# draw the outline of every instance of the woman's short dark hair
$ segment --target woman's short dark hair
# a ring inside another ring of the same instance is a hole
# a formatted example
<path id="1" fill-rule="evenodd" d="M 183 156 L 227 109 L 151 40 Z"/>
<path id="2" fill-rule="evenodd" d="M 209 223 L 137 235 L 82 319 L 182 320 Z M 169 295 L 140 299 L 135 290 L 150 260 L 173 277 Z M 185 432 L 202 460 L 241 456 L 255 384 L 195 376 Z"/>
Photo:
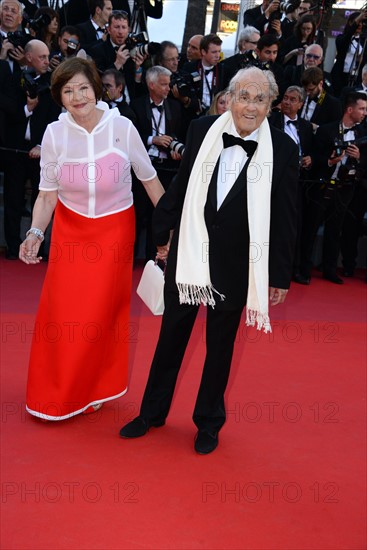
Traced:
<path id="1" fill-rule="evenodd" d="M 58 105 L 62 106 L 61 91 L 67 82 L 77 74 L 80 73 L 84 75 L 93 87 L 95 94 L 97 100 L 101 99 L 102 95 L 103 87 L 101 79 L 94 62 L 77 57 L 73 57 L 62 62 L 55 70 L 52 74 L 51 81 L 51 93 L 54 100 Z"/>

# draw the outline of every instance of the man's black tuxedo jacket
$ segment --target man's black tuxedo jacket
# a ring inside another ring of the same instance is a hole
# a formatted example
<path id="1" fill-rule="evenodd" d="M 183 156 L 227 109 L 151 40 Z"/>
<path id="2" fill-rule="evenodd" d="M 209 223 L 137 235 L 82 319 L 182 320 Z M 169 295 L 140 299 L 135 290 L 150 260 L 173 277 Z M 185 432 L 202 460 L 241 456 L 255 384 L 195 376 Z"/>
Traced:
<path id="1" fill-rule="evenodd" d="M 60 28 L 65 25 L 75 25 L 87 20 L 90 15 L 87 0 L 70 0 L 63 5 L 65 6 L 59 8 L 60 22 Z M 154 5 L 151 4 L 149 0 L 144 0 L 145 16 L 158 19 L 162 17 L 162 10 L 163 12 L 162 2 L 159 0 L 154 1 Z M 127 11 L 131 20 L 131 13 L 128 0 L 113 0 L 113 9 Z"/>
<path id="2" fill-rule="evenodd" d="M 298 118 L 298 125 L 297 130 L 300 140 L 301 148 L 303 156 L 312 156 L 313 152 L 314 136 L 313 131 L 312 124 L 304 119 Z M 284 117 L 280 110 L 272 113 L 269 119 L 269 123 L 273 126 L 283 131 L 284 129 Z"/>
<path id="3" fill-rule="evenodd" d="M 90 19 L 80 24 L 76 25 L 80 33 L 80 38 L 81 48 L 84 48 L 89 54 L 89 49 L 99 42 L 99 40 L 97 37 L 97 33 Z"/>
<path id="4" fill-rule="evenodd" d="M 146 148 L 149 149 L 147 143 L 148 137 L 153 135 L 152 120 L 149 95 L 145 95 L 132 101 L 130 105 L 136 116 L 137 120 L 136 125 L 143 142 Z M 185 136 L 182 127 L 182 109 L 180 105 L 177 101 L 168 98 L 164 100 L 165 116 L 165 135 L 175 136 L 179 141 L 183 141 Z"/>
<path id="5" fill-rule="evenodd" d="M 323 101 L 321 105 L 316 105 L 315 109 L 311 118 L 310 122 L 314 123 L 320 126 L 321 125 L 327 124 L 333 121 L 339 121 L 342 116 L 342 106 L 340 101 L 336 98 L 327 93 L 326 94 Z"/>
<path id="6" fill-rule="evenodd" d="M 226 300 L 217 302 L 218 309 L 238 309 L 246 304 L 248 281 L 249 247 L 249 239 L 247 209 L 247 180 L 243 170 L 218 211 L 216 207 L 216 179 L 214 175 L 210 184 L 204 213 L 210 246 L 208 251 L 206 247 L 207 243 L 203 243 L 203 261 L 209 260 L 211 280 L 215 288 L 226 296 Z M 297 212 L 298 164 L 298 149 L 289 137 L 275 128 L 270 127 L 273 144 L 273 168 L 271 202 L 270 246 L 269 257 L 269 286 L 287 289 L 290 284 L 296 235 Z M 159 202 L 153 214 L 153 229 L 157 246 L 168 243 L 169 230 L 175 229 L 170 249 L 166 273 L 166 292 L 177 291 L 175 279 L 179 226 L 184 199 L 190 174 L 199 149 L 209 128 L 218 117 L 206 116 L 192 122 L 188 132 L 186 149 L 177 175 L 168 189 Z M 269 243 L 256 243 L 260 253 L 261 248 Z"/>
<path id="7" fill-rule="evenodd" d="M 218 63 L 213 70 L 216 77 L 216 83 L 212 92 L 212 98 L 215 94 L 224 89 L 224 84 L 223 80 L 224 74 L 223 65 L 220 63 Z M 191 73 L 198 72 L 201 76 L 202 72 L 202 65 L 200 60 L 195 60 L 185 64 L 182 69 L 183 72 Z M 202 99 L 203 83 L 203 76 L 200 82 L 200 90 L 198 96 L 200 100 Z"/>
<path id="8" fill-rule="evenodd" d="M 265 34 L 264 33 L 264 26 L 268 21 L 264 13 L 262 13 L 261 6 L 259 6 L 246 10 L 244 14 L 244 27 L 249 25 L 254 27 L 258 29 L 261 35 Z"/>
<path id="9" fill-rule="evenodd" d="M 89 53 L 94 60 L 99 71 L 103 72 L 108 69 L 111 68 L 115 69 L 116 52 L 111 42 L 109 36 L 106 41 L 99 40 L 89 51 Z M 129 58 L 120 70 L 124 75 L 130 99 L 132 99 L 138 95 L 138 91 L 143 85 L 135 83 L 135 64 L 131 58 Z"/>
<path id="10" fill-rule="evenodd" d="M 52 98 L 49 89 L 39 95 L 39 102 L 34 110 L 32 115 L 28 118 L 25 116 L 24 109 L 26 102 L 26 95 L 20 86 L 20 81 L 15 77 L 10 89 L 11 97 L 16 98 L 16 112 L 12 109 L 6 113 L 7 128 L 6 145 L 13 148 L 23 148 L 27 145 L 30 149 L 37 145 L 40 145 L 47 125 L 57 119 L 61 111 L 60 107 L 56 104 Z M 50 79 L 49 73 L 40 76 L 39 83 L 43 82 L 45 84 L 49 83 Z M 30 123 L 30 141 L 25 144 L 24 139 L 28 123 Z"/>

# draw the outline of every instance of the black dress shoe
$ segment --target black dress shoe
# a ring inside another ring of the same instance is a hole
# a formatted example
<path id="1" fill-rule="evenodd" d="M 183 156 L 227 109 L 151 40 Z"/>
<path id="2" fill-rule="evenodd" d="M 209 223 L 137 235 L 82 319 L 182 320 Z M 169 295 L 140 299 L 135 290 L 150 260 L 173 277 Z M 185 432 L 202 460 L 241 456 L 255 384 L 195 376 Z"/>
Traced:
<path id="1" fill-rule="evenodd" d="M 293 280 L 299 284 L 305 285 L 309 285 L 310 283 L 310 277 L 306 277 L 298 273 L 294 275 Z"/>
<path id="2" fill-rule="evenodd" d="M 148 431 L 150 427 L 159 427 L 164 425 L 165 423 L 164 421 L 158 422 L 149 422 L 142 417 L 138 416 L 130 422 L 123 427 L 120 431 L 120 436 L 124 438 L 137 438 L 145 435 Z"/>
<path id="3" fill-rule="evenodd" d="M 345 269 L 342 271 L 342 275 L 347 278 L 355 277 L 354 276 L 354 270 L 352 269 Z"/>
<path id="4" fill-rule="evenodd" d="M 218 432 L 214 432 L 206 430 L 199 430 L 196 435 L 194 447 L 196 452 L 199 454 L 208 454 L 215 450 L 218 445 Z"/>
<path id="5" fill-rule="evenodd" d="M 336 284 L 344 284 L 344 281 L 338 275 L 330 273 L 324 273 L 323 276 L 324 279 Z"/>

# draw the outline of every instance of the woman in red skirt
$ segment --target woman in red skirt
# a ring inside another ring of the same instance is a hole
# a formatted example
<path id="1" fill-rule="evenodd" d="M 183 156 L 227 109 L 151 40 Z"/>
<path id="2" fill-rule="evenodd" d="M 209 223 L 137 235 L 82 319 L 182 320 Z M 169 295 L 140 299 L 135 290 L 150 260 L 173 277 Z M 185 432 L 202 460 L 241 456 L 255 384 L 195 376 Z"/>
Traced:
<path id="1" fill-rule="evenodd" d="M 53 74 L 51 91 L 54 99 L 67 110 L 57 121 L 49 125 L 42 141 L 40 190 L 33 212 L 32 226 L 20 248 L 20 259 L 29 264 L 37 264 L 41 258 L 37 256 L 46 229 L 55 211 L 48 268 L 41 296 L 32 345 L 28 377 L 26 408 L 30 414 L 48 420 L 63 420 L 80 413 L 96 410 L 105 402 L 122 396 L 127 391 L 128 335 L 135 225 L 131 180 L 131 167 L 141 181 L 154 205 L 164 192 L 138 133 L 130 121 L 101 101 L 102 83 L 93 63 L 75 57 L 61 64 Z"/>

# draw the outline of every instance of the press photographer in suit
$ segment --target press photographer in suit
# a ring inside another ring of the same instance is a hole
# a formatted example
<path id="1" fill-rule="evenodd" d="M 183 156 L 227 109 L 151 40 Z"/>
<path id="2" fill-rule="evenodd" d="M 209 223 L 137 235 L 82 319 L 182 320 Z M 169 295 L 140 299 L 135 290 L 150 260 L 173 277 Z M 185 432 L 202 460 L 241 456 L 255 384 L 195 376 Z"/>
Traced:
<path id="1" fill-rule="evenodd" d="M 360 123 L 365 119 L 367 104 L 365 93 L 352 92 L 346 96 L 344 104 L 344 113 L 341 120 L 320 126 L 316 134 L 315 153 L 315 174 L 323 180 L 316 183 L 309 188 L 303 223 L 301 242 L 301 266 L 300 273 L 303 279 L 303 284 L 309 284 L 311 277 L 313 244 L 319 227 L 324 220 L 323 251 L 323 277 L 327 280 L 336 284 L 341 284 L 345 281 L 337 275 L 337 265 L 340 249 L 340 236 L 344 218 L 347 208 L 353 197 L 358 180 L 366 174 L 366 145 L 359 144 L 358 140 L 366 135 L 365 125 Z"/>
<path id="2" fill-rule="evenodd" d="M 268 300 L 274 305 L 284 301 L 291 279 L 296 230 L 296 210 L 298 175 L 298 150 L 291 139 L 275 128 L 270 128 L 266 116 L 278 91 L 272 72 L 249 67 L 239 71 L 229 84 L 230 106 L 228 112 L 220 116 L 207 116 L 193 121 L 189 129 L 185 151 L 178 174 L 156 207 L 153 218 L 153 226 L 160 259 L 168 256 L 165 284 L 165 309 L 159 338 L 139 416 L 122 428 L 120 435 L 126 439 L 144 436 L 152 426 L 163 426 L 169 411 L 178 374 L 200 304 L 207 305 L 206 358 L 193 418 L 198 430 L 194 449 L 200 454 L 209 454 L 218 446 L 218 433 L 226 419 L 224 396 L 230 370 L 234 343 L 243 309 L 247 304 L 247 323 L 265 331 L 269 331 Z M 175 230 L 170 244 L 170 230 Z"/>

